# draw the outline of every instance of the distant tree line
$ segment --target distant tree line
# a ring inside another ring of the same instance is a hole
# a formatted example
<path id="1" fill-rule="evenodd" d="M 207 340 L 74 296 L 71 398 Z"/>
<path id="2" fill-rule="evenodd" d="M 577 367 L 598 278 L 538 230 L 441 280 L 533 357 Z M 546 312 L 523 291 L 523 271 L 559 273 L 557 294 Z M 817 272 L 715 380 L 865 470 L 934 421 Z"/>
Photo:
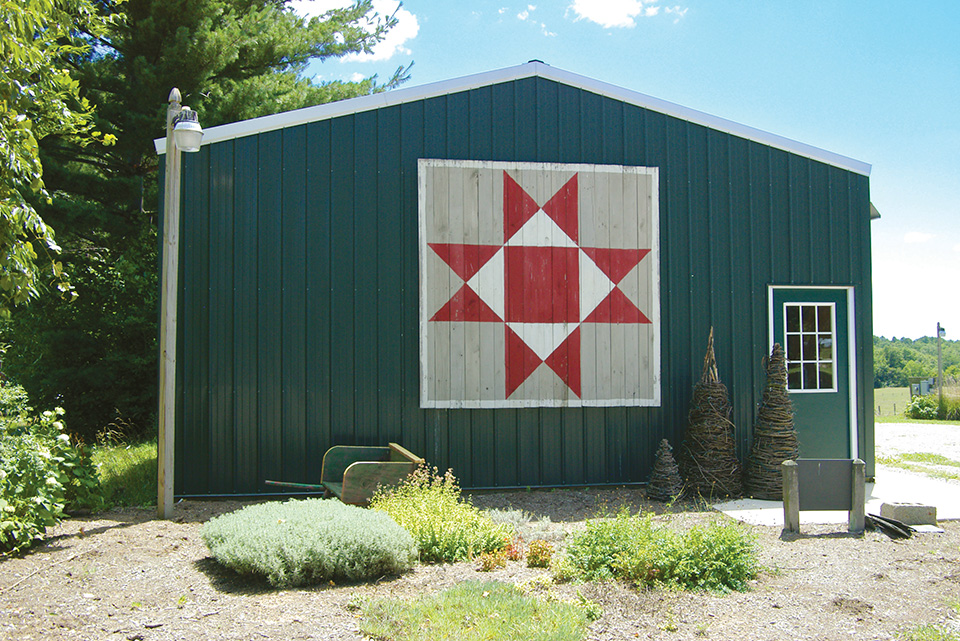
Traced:
<path id="1" fill-rule="evenodd" d="M 874 387 L 906 387 L 909 383 L 909 379 L 913 377 L 931 378 L 937 376 L 937 337 L 925 337 L 914 340 L 907 338 L 887 338 L 874 336 Z M 960 380 L 960 341 L 954 341 L 941 339 L 942 360 L 945 380 Z"/>

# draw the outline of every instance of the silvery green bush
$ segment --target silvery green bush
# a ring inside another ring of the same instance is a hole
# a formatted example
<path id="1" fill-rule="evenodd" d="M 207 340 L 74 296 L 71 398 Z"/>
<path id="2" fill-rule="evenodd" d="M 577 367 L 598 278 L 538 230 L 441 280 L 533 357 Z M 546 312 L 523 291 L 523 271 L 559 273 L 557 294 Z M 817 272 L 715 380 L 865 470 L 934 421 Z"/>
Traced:
<path id="1" fill-rule="evenodd" d="M 292 587 L 334 580 L 364 580 L 402 572 L 412 567 L 417 557 L 413 538 L 385 513 L 345 505 L 334 499 L 309 499 L 257 504 L 211 519 L 202 528 L 201 537 L 217 561 L 239 573 L 264 577 L 274 587 Z"/>

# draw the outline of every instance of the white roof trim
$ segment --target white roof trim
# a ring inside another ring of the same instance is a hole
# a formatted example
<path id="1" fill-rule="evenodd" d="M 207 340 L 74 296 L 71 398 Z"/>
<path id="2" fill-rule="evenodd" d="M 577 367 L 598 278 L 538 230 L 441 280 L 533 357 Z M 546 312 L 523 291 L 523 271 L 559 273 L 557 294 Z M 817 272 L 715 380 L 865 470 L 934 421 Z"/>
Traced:
<path id="1" fill-rule="evenodd" d="M 869 176 L 872 168 L 870 164 L 751 127 L 607 83 L 533 61 L 526 64 L 418 86 L 394 90 L 208 128 L 204 132 L 203 145 L 299 125 L 307 123 L 401 104 L 529 77 L 540 77 L 578 88 L 740 137 L 864 175 Z M 165 138 L 157 138 L 154 145 L 158 154 L 165 154 Z"/>

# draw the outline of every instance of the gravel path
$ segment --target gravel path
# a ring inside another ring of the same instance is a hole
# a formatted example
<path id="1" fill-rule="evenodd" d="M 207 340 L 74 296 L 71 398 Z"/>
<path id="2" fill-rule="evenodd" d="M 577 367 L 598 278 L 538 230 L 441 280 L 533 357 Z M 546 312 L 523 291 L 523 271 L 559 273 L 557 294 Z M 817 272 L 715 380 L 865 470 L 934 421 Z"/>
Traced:
<path id="1" fill-rule="evenodd" d="M 960 425 L 920 423 L 875 423 L 876 450 L 877 456 L 891 456 L 904 453 L 931 453 L 940 454 L 955 461 L 960 461 Z"/>

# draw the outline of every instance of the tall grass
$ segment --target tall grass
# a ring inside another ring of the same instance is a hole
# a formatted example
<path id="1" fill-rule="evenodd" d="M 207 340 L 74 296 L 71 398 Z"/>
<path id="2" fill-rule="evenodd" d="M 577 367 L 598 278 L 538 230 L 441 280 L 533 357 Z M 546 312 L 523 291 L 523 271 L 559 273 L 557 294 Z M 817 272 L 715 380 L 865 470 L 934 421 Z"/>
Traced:
<path id="1" fill-rule="evenodd" d="M 107 440 L 93 447 L 91 454 L 93 462 L 97 466 L 103 492 L 104 503 L 108 507 L 129 506 L 138 507 L 156 505 L 157 493 L 157 442 L 153 440 L 136 443 L 124 443 Z"/>

